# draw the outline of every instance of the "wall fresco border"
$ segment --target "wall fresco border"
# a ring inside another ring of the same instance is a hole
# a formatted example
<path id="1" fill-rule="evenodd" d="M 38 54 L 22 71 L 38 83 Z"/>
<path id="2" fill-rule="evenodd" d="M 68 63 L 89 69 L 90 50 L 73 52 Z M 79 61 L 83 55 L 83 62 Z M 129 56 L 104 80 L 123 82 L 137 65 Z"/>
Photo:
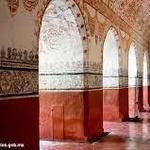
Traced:
<path id="1" fill-rule="evenodd" d="M 3 68 L 7 67 L 12 68 L 18 68 L 23 69 L 21 68 L 28 69 L 33 69 L 37 70 L 38 68 L 38 54 L 36 52 L 20 49 L 10 47 L 6 48 L 3 45 L 0 49 L 0 56 L 1 62 L 0 60 L 0 65 L 1 69 L 3 66 Z"/>
<path id="2" fill-rule="evenodd" d="M 38 92 L 38 75 L 37 71 L 31 71 L 13 70 L 8 70 L 4 69 L 6 70 L 0 70 L 0 97 L 8 96 L 12 96 L 27 95 L 27 94 L 30 95 L 37 94 Z"/>

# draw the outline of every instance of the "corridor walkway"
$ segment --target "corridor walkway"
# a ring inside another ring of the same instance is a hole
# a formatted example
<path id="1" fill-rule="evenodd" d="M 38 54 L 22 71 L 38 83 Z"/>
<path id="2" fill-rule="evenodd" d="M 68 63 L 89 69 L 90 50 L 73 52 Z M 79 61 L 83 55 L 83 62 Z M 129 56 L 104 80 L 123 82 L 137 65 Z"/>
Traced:
<path id="1" fill-rule="evenodd" d="M 40 150 L 150 150 L 150 114 L 149 112 L 145 112 L 141 114 L 141 117 L 144 119 L 143 122 L 136 122 L 138 123 L 128 122 L 118 123 L 114 122 L 110 123 L 111 122 L 105 122 L 104 124 L 105 132 L 110 132 L 108 135 L 96 142 L 92 143 L 85 143 L 65 142 L 51 142 L 41 141 L 40 144 Z"/>

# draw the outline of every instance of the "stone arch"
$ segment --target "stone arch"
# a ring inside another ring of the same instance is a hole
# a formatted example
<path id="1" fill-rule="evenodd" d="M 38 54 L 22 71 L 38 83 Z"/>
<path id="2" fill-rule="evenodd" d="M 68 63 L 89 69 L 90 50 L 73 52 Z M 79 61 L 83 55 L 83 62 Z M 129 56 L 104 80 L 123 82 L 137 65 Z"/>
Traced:
<path id="1" fill-rule="evenodd" d="M 138 77 L 137 62 L 137 46 L 135 42 L 131 42 L 130 45 L 128 53 L 128 87 L 129 85 L 128 92 L 128 100 L 129 116 L 130 118 L 134 118 L 138 116 L 139 115 L 138 104 L 139 106 L 138 101 L 138 90 L 137 85 L 138 80 L 137 75 Z"/>
<path id="2" fill-rule="evenodd" d="M 105 40 L 103 46 L 103 114 L 104 120 L 111 120 L 109 121 L 119 120 L 120 115 L 119 112 L 119 92 L 117 89 L 119 86 L 119 43 L 118 45 L 119 39 L 118 32 L 112 27 L 110 27 L 105 37 Z M 112 97 L 113 94 L 113 99 Z"/>
<path id="3" fill-rule="evenodd" d="M 132 71 L 134 70 L 131 70 L 133 73 L 132 72 L 133 76 L 137 77 L 138 72 L 137 72 L 137 47 L 135 42 L 131 42 L 129 47 L 128 54 L 128 61 L 129 61 L 129 59 L 132 61 L 134 61 L 134 65 L 136 68 L 133 68 L 136 70 Z M 132 68 L 134 67 L 129 66 L 129 62 L 128 63 L 128 69 L 129 67 Z M 132 56 L 135 58 L 131 58 L 131 60 L 129 57 L 133 57 Z M 132 65 L 132 64 L 131 63 L 131 65 Z M 128 74 L 129 74 L 129 73 L 128 72 Z M 130 82 L 130 81 L 129 80 L 129 82 Z"/>
<path id="4" fill-rule="evenodd" d="M 117 43 L 119 50 L 121 46 L 120 35 L 119 30 L 113 26 L 111 25 L 110 25 L 105 29 L 104 33 L 102 45 L 102 49 L 104 46 L 105 40 L 109 31 L 113 32 L 115 36 L 115 38 L 117 42 Z"/>
<path id="5" fill-rule="evenodd" d="M 135 48 L 136 60 L 137 58 L 137 49 L 138 49 L 136 41 L 135 41 L 131 39 L 130 40 L 128 44 L 128 55 L 129 57 L 130 48 L 131 46 L 135 47 Z"/>
<path id="6" fill-rule="evenodd" d="M 106 58 L 104 58 L 105 56 L 104 55 L 107 55 L 106 57 L 107 57 L 110 56 L 109 62 L 111 60 L 112 63 L 114 61 L 110 59 L 115 59 L 116 58 L 117 60 L 117 65 L 116 63 L 117 67 L 117 70 L 115 70 L 115 77 L 116 75 L 119 76 L 119 47 L 120 49 L 119 41 L 119 37 L 118 32 L 114 29 L 116 28 L 110 27 L 107 31 L 106 36 L 105 34 L 105 39 L 103 45 L 103 70 L 103 74 L 105 74 L 104 66 L 105 64 L 104 65 L 105 61 L 104 63 L 105 60 L 104 59 L 105 59 L 109 60 Z M 112 42 L 112 46 L 116 46 L 114 48 L 114 52 L 112 50 L 112 54 L 113 52 L 114 54 L 116 50 L 115 58 L 110 54 L 109 55 L 106 54 L 104 53 L 111 50 L 108 50 L 109 46 L 107 47 L 106 48 L 107 42 L 110 43 L 111 39 L 113 43 Z M 108 39 L 109 34 L 111 37 L 109 37 L 110 38 L 112 38 L 108 40 Z M 107 68 L 106 66 L 105 68 Z M 118 84 L 119 86 L 119 83 Z"/>
<path id="7" fill-rule="evenodd" d="M 149 107 L 148 100 L 148 52 L 146 51 L 144 51 L 143 58 L 143 105 L 144 109 L 147 109 Z"/>
<path id="8" fill-rule="evenodd" d="M 58 17 L 62 17 L 60 13 L 66 13 L 64 17 L 65 17 L 66 20 L 69 15 L 66 11 L 70 11 L 70 14 L 72 14 L 72 18 L 70 16 L 70 19 L 75 18 L 74 19 L 74 23 L 68 20 L 67 19 L 66 23 L 70 22 L 69 26 L 72 26 L 69 28 L 73 28 L 74 26 L 74 30 L 79 33 L 78 37 L 78 39 L 80 35 L 81 40 L 79 40 L 83 43 L 80 43 L 80 48 L 81 46 L 83 47 L 77 57 L 81 57 L 74 60 L 75 56 L 79 49 L 79 46 L 74 52 L 74 54 L 67 55 L 66 54 L 70 52 L 72 51 L 72 47 L 70 51 L 68 49 L 67 53 L 65 51 L 64 56 L 65 54 L 67 58 L 63 58 L 69 61 L 67 62 L 66 60 L 64 65 L 66 68 L 66 70 L 63 70 L 60 72 L 67 73 L 74 73 L 75 69 L 72 68 L 78 68 L 78 72 L 82 72 L 82 74 L 84 70 L 83 70 L 84 52 L 85 51 L 87 50 L 87 45 L 86 28 L 84 23 L 84 19 L 80 10 L 76 3 L 74 1 L 60 0 L 53 0 L 49 2 L 46 8 L 44 11 L 43 19 L 44 19 L 44 15 L 47 15 L 47 16 L 45 18 L 45 22 L 46 22 L 46 18 L 50 17 L 45 13 L 52 13 L 47 11 L 54 11 L 52 17 L 51 15 L 51 20 L 54 16 L 58 15 Z M 55 37 L 57 36 L 53 35 L 52 36 L 51 38 L 47 37 L 44 39 L 50 40 L 46 43 L 51 42 L 50 44 L 48 45 L 54 45 L 55 42 L 57 42 Z M 45 35 L 41 36 L 39 36 L 39 40 L 42 37 L 43 38 L 48 34 L 46 30 L 45 32 L 42 31 L 44 24 L 42 19 L 40 31 L 41 34 L 41 32 Z M 57 68 L 57 62 L 56 65 L 49 65 L 51 68 L 55 66 L 56 70 L 55 68 L 54 72 L 48 72 L 51 73 L 61 73 L 59 72 L 55 71 L 59 69 L 60 70 L 58 66 Z M 56 32 L 51 34 L 57 34 L 62 33 L 60 32 L 58 33 L 58 28 L 56 31 L 55 29 L 57 25 L 50 31 L 54 32 Z M 73 44 L 77 42 L 77 40 L 75 41 L 69 42 L 70 39 L 68 37 L 68 45 L 75 45 Z M 52 10 L 56 8 L 54 7 L 57 7 L 57 10 Z M 53 58 L 55 59 L 54 63 L 57 59 L 57 58 Z M 65 87 L 65 89 L 68 89 L 69 87 Z M 50 49 L 53 47 L 47 47 Z M 70 89 L 71 87 L 72 89 L 72 85 L 70 85 Z M 71 58 L 69 60 L 69 57 L 73 57 Z M 76 63 L 72 61 L 77 61 Z M 66 27 L 62 27 L 60 28 L 65 28 Z M 73 30 L 70 32 L 74 32 Z M 39 58 L 43 56 L 41 54 L 41 56 Z M 55 13 L 57 13 L 59 14 L 54 14 Z M 41 59 L 44 61 L 46 60 Z M 61 66 L 63 63 L 62 61 Z M 47 24 L 51 24 L 49 23 L 47 23 Z M 63 32 L 64 29 L 62 29 Z M 54 42 L 52 43 L 52 40 Z M 66 49 L 66 48 L 67 47 L 63 48 Z M 51 27 L 53 26 L 52 24 Z M 61 60 L 61 55 L 60 58 Z M 52 88 L 53 89 L 56 87 Z M 64 41 L 63 43 L 65 43 Z M 62 67 L 60 68 L 62 69 Z M 61 82 L 60 84 L 62 84 Z M 76 84 L 75 82 L 74 84 Z M 80 83 L 82 84 L 84 83 Z M 83 86 L 85 85 L 81 85 Z M 47 27 L 48 29 L 48 26 Z M 79 45 L 79 42 L 78 43 Z M 70 63 L 72 64 L 69 64 Z"/>
<path id="9" fill-rule="evenodd" d="M 53 0 L 46 4 L 41 14 L 42 20 L 40 24 L 39 36 L 39 59 L 41 63 L 39 63 L 39 68 L 40 94 L 40 134 L 41 138 L 56 139 L 63 139 L 70 136 L 74 138 L 83 137 L 84 133 L 82 129 L 83 129 L 83 122 L 78 122 L 78 118 L 79 119 L 83 117 L 83 104 L 80 99 L 83 94 L 78 91 L 84 89 L 84 50 L 86 50 L 88 45 L 87 44 L 86 29 L 82 15 L 76 3 L 72 0 L 71 1 L 65 0 Z M 68 122 L 74 120 L 74 124 L 69 124 Z M 49 65 L 44 68 L 44 63 Z M 59 122 L 55 121 L 59 117 Z M 78 132 L 73 131 L 77 128 Z M 54 114 L 50 117 L 49 114 Z M 42 59 L 45 57 L 47 59 Z M 52 122 L 52 124 L 49 123 Z"/>
<path id="10" fill-rule="evenodd" d="M 79 32 L 82 38 L 83 48 L 84 52 L 87 52 L 88 48 L 88 30 L 87 25 L 85 21 L 85 18 L 84 13 L 76 2 L 77 1 L 71 0 L 61 0 L 59 1 L 64 1 L 68 7 L 72 12 L 74 16 L 75 17 Z M 35 33 L 35 38 L 36 40 L 35 45 L 34 43 L 36 49 L 38 50 L 39 46 L 39 39 L 40 31 L 42 23 L 42 20 L 45 12 L 47 8 L 53 0 L 46 0 L 42 2 L 42 4 L 39 3 L 39 8 L 37 12 L 35 23 L 35 29 L 34 27 Z"/>

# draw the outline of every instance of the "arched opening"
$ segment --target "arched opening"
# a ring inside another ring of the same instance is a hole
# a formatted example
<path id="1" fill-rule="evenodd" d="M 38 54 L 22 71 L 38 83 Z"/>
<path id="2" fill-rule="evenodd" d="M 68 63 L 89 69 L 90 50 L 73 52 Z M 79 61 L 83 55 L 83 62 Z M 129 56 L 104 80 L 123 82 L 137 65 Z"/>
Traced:
<path id="1" fill-rule="evenodd" d="M 148 99 L 148 63 L 147 65 L 148 61 L 147 58 L 147 54 L 145 51 L 143 59 L 143 104 L 144 110 L 147 110 L 149 108 Z"/>
<path id="2" fill-rule="evenodd" d="M 119 72 L 119 67 L 118 48 L 118 44 L 117 35 L 116 31 L 112 28 L 108 31 L 104 44 L 103 55 L 103 117 L 105 121 L 111 121 L 118 120 L 119 118 L 119 98 L 118 100 L 119 93 L 118 89 L 119 85 L 119 80 L 118 76 L 119 76 L 118 70 Z"/>
<path id="3" fill-rule="evenodd" d="M 137 89 L 138 91 L 137 84 L 137 69 L 136 54 L 136 47 L 134 43 L 133 42 L 130 46 L 128 58 L 128 87 L 129 85 L 128 94 L 128 98 L 129 114 L 129 118 L 133 118 L 138 117 L 139 113 L 138 106 L 138 93 Z"/>
<path id="4" fill-rule="evenodd" d="M 40 32 L 39 49 L 39 82 L 40 104 L 40 138 L 42 139 L 57 140 L 55 139 L 77 138 L 82 136 L 82 124 L 84 123 L 78 121 L 82 116 L 82 109 L 80 106 L 80 95 L 75 92 L 68 92 L 80 88 L 84 85 L 82 80 L 83 66 L 83 46 L 82 39 L 79 28 L 81 25 L 79 26 L 76 18 L 78 16 L 81 20 L 80 16 L 82 16 L 77 12 L 76 17 L 72 11 L 72 7 L 77 11 L 78 10 L 75 4 L 70 1 L 58 0 L 52 0 L 47 7 L 43 16 L 41 28 Z"/>

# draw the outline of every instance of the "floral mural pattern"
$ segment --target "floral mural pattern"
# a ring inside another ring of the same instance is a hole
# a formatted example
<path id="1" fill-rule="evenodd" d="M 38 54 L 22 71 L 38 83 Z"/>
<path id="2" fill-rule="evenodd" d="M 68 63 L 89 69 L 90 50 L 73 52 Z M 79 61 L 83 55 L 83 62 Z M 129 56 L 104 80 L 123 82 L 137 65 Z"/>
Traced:
<path id="1" fill-rule="evenodd" d="M 37 87 L 38 79 L 37 72 L 35 71 L 27 71 L 15 70 L 17 71 L 11 70 L 0 70 L 0 96 L 3 96 L 8 95 L 6 96 L 16 95 L 33 94 L 38 93 L 38 85 Z"/>
<path id="2" fill-rule="evenodd" d="M 23 0 L 24 8 L 29 11 L 33 11 L 31 10 L 35 9 L 36 5 L 37 7 L 38 1 L 39 0 Z"/>
<path id="3" fill-rule="evenodd" d="M 19 0 L 5 0 L 7 1 L 7 5 L 9 9 L 12 16 L 14 16 L 16 14 L 19 7 Z"/>

